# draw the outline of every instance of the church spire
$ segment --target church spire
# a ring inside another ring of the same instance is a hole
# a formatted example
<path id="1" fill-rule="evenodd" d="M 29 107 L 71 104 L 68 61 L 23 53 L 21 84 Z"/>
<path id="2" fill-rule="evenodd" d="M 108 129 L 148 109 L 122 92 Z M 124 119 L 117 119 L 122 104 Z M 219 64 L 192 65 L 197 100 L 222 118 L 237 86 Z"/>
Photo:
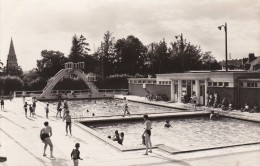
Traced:
<path id="1" fill-rule="evenodd" d="M 18 65 L 15 51 L 13 41 L 11 37 L 10 49 L 9 47 L 9 53 L 7 59 L 7 68 L 12 66 L 16 66 L 17 68 Z"/>

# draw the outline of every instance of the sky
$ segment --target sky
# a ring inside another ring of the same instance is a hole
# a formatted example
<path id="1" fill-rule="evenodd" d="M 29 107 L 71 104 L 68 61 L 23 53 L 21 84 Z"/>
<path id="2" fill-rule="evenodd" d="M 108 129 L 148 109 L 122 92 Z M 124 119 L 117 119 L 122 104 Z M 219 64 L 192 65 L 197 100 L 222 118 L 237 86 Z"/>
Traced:
<path id="1" fill-rule="evenodd" d="M 6 64 L 6 59 L 9 51 L 10 41 L 12 36 L 19 65 L 26 71 L 36 68 L 36 61 L 41 58 L 41 51 L 46 49 L 49 50 L 54 50 L 62 52 L 67 56 L 70 52 L 73 35 L 84 35 L 90 44 L 90 48 L 93 52 L 100 45 L 104 34 L 108 29 L 116 39 L 125 38 L 130 35 L 133 35 L 141 40 L 144 45 L 164 40 L 169 44 L 177 39 L 174 37 L 182 33 L 185 39 L 192 44 L 201 46 L 202 51 L 212 51 L 212 55 L 218 60 L 225 60 L 225 33 L 223 29 L 221 31 L 216 27 L 227 23 L 228 43 L 228 52 L 232 59 L 236 59 L 247 57 L 249 53 L 255 53 L 256 56 L 260 56 L 260 0 L 0 0 L 0 60 Z"/>

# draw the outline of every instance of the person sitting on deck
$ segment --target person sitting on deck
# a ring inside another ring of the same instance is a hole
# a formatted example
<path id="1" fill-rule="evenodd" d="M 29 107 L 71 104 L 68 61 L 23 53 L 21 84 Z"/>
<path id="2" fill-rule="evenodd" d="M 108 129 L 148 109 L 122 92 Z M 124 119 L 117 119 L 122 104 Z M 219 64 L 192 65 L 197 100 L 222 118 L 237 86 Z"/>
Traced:
<path id="1" fill-rule="evenodd" d="M 228 103 L 226 99 L 227 98 L 223 98 L 222 102 L 220 106 L 221 109 L 223 110 L 227 110 L 228 108 Z"/>
<path id="2" fill-rule="evenodd" d="M 228 110 L 231 111 L 233 110 L 233 105 L 231 101 L 228 106 Z"/>
<path id="3" fill-rule="evenodd" d="M 245 107 L 243 108 L 241 108 L 241 112 L 249 112 L 250 110 L 250 108 L 248 104 L 246 103 L 245 102 Z"/>
<path id="4" fill-rule="evenodd" d="M 118 130 L 117 131 L 116 129 L 115 134 L 112 139 L 114 141 L 118 141 L 120 138 Z"/>
<path id="5" fill-rule="evenodd" d="M 255 103 L 253 107 L 249 112 L 252 113 L 257 113 L 258 111 L 258 105 Z"/>
<path id="6" fill-rule="evenodd" d="M 163 126 L 167 128 L 172 127 L 170 123 L 169 125 L 169 120 L 166 120 L 166 124 Z"/>

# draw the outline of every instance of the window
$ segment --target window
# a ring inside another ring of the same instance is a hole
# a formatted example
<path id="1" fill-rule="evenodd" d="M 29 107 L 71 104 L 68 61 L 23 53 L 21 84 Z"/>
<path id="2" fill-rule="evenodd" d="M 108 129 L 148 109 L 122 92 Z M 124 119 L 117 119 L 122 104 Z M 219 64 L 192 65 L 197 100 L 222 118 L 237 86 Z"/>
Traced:
<path id="1" fill-rule="evenodd" d="M 138 81 L 138 83 L 143 83 L 140 81 Z"/>
<path id="2" fill-rule="evenodd" d="M 218 86 L 219 84 L 219 86 L 223 86 L 223 82 L 219 82 Z"/>
<path id="3" fill-rule="evenodd" d="M 257 87 L 257 83 L 255 82 L 247 82 L 247 87 Z"/>
<path id="4" fill-rule="evenodd" d="M 159 84 L 161 84 L 161 81 L 159 81 Z"/>
<path id="5" fill-rule="evenodd" d="M 217 86 L 217 82 L 213 82 L 213 86 Z"/>
<path id="6" fill-rule="evenodd" d="M 212 82 L 208 82 L 208 86 L 212 86 Z"/>
<path id="7" fill-rule="evenodd" d="M 243 87 L 243 82 L 240 82 L 240 87 Z"/>
<path id="8" fill-rule="evenodd" d="M 156 81 L 153 81 L 153 84 L 156 84 Z"/>
<path id="9" fill-rule="evenodd" d="M 227 87 L 229 86 L 229 83 L 228 82 L 224 82 L 224 86 Z"/>

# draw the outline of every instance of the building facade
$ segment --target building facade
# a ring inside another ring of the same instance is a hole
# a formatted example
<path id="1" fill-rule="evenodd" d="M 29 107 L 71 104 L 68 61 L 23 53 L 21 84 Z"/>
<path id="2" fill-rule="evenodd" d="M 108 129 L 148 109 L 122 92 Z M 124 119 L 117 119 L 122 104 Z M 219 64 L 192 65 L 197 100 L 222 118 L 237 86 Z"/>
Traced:
<path id="1" fill-rule="evenodd" d="M 170 101 L 175 102 L 184 102 L 182 97 L 187 96 L 188 100 L 194 93 L 198 97 L 200 105 L 205 105 L 207 101 L 207 92 L 212 93 L 217 93 L 219 97 L 219 101 L 225 98 L 230 102 L 237 108 L 243 107 L 245 103 L 252 105 L 256 102 L 260 107 L 260 99 L 258 99 L 260 95 L 260 73 L 254 72 L 238 71 L 240 72 L 212 72 L 208 71 L 202 72 L 203 71 L 197 72 L 193 72 L 181 73 L 161 74 L 157 74 L 155 78 L 132 78 L 128 79 L 129 87 L 129 93 L 133 95 L 144 96 L 152 93 L 157 95 L 160 94 L 166 95 Z"/>

